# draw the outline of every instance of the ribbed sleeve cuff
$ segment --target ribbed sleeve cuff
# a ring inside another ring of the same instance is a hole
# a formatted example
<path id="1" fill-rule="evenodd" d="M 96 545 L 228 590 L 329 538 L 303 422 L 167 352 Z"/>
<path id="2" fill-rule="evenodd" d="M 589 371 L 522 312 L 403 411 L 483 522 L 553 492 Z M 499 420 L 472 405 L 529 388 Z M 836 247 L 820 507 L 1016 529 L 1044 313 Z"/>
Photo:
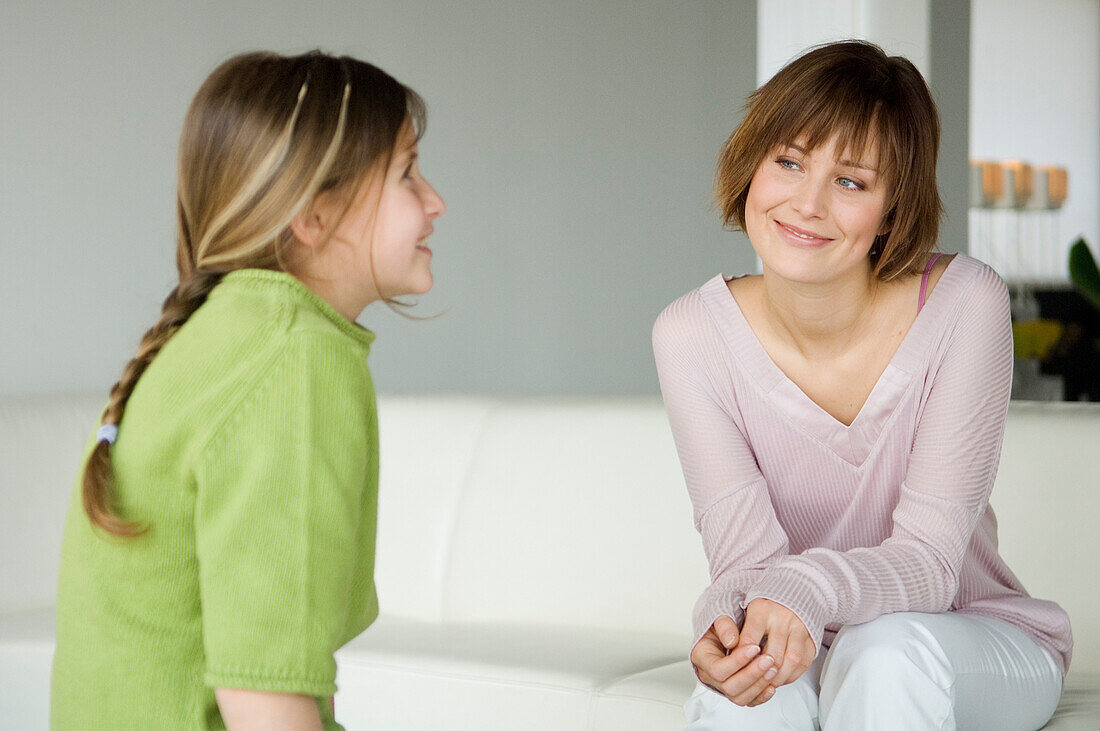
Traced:
<path id="1" fill-rule="evenodd" d="M 282 693 L 293 693 L 319 697 L 327 697 L 336 693 L 336 686 L 333 678 L 320 675 L 289 673 L 263 672 L 217 668 L 212 668 L 204 674 L 204 684 L 211 688 L 223 687 Z"/>
<path id="2" fill-rule="evenodd" d="M 800 571 L 775 569 L 770 570 L 757 582 L 753 586 L 744 599 L 745 607 L 755 598 L 764 598 L 782 605 L 792 611 L 805 625 L 815 646 L 815 651 L 820 651 L 825 626 L 830 620 L 826 601 L 820 589 Z"/>
<path id="3" fill-rule="evenodd" d="M 716 590 L 713 586 L 701 595 L 695 606 L 693 613 L 693 621 L 694 637 L 689 652 L 710 628 L 719 616 L 730 616 L 737 625 L 741 625 L 744 615 L 742 601 L 744 596 L 743 592 L 730 589 L 722 590 Z"/>

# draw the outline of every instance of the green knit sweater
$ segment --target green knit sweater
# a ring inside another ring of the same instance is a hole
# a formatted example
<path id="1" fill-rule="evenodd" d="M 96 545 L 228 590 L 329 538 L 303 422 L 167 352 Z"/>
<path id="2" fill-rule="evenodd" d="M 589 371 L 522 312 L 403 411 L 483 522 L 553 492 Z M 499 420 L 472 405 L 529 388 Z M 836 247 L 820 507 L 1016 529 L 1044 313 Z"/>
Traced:
<path id="1" fill-rule="evenodd" d="M 316 695 L 326 728 L 337 728 L 326 698 L 335 691 L 334 651 L 366 628 L 378 616 L 373 570 L 376 523 L 378 456 L 374 392 L 366 360 L 373 334 L 346 319 L 290 275 L 262 270 L 245 270 L 229 274 L 156 357 L 133 390 L 111 453 L 117 511 L 121 516 L 148 524 L 149 532 L 135 539 L 115 539 L 92 529 L 82 509 L 79 478 L 73 494 L 64 536 L 57 608 L 57 648 L 53 666 L 51 722 L 54 729 L 224 729 L 212 689 L 228 687 Z"/>

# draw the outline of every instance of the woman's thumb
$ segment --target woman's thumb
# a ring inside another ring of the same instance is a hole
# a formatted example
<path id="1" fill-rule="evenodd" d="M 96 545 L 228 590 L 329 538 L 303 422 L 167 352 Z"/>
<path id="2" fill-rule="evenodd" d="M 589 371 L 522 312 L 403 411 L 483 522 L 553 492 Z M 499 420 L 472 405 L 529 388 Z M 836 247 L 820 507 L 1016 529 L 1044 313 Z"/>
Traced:
<path id="1" fill-rule="evenodd" d="M 713 625 L 715 633 L 720 641 L 727 650 L 731 650 L 737 645 L 739 637 L 739 632 L 736 624 L 731 617 L 723 615 L 719 617 L 715 620 Z"/>

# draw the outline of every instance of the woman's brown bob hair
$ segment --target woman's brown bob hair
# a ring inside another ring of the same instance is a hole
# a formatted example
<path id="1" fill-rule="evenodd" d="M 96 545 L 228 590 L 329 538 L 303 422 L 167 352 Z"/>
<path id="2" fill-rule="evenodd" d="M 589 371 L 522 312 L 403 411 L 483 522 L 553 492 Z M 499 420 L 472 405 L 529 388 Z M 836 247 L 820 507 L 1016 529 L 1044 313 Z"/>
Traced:
<path id="1" fill-rule="evenodd" d="M 870 253 L 874 275 L 884 281 L 909 273 L 916 273 L 937 242 L 942 206 L 935 178 L 940 129 L 936 106 L 921 74 L 907 58 L 886 55 L 878 45 L 862 41 L 845 41 L 818 46 L 787 65 L 747 99 L 745 118 L 723 146 L 716 172 L 715 194 L 727 227 L 745 230 L 745 206 L 750 183 L 761 162 L 778 148 L 795 142 L 811 150 L 837 136 L 837 154 L 861 160 L 877 144 L 877 161 L 872 161 L 887 187 L 884 223 L 890 231 L 877 237 Z"/>

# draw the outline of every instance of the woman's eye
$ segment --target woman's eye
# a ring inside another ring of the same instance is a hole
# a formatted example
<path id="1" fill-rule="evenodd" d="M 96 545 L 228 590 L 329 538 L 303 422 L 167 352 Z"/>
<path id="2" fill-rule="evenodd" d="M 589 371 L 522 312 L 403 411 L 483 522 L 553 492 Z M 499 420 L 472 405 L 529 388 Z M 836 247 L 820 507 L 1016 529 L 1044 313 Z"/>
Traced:
<path id="1" fill-rule="evenodd" d="M 785 158 L 778 158 L 776 161 L 780 166 L 786 169 L 797 170 L 799 167 L 798 163 L 793 160 Z"/>
<path id="2" fill-rule="evenodd" d="M 863 190 L 865 186 L 861 183 L 848 177 L 842 177 L 838 179 L 838 183 L 844 188 L 851 190 Z"/>

